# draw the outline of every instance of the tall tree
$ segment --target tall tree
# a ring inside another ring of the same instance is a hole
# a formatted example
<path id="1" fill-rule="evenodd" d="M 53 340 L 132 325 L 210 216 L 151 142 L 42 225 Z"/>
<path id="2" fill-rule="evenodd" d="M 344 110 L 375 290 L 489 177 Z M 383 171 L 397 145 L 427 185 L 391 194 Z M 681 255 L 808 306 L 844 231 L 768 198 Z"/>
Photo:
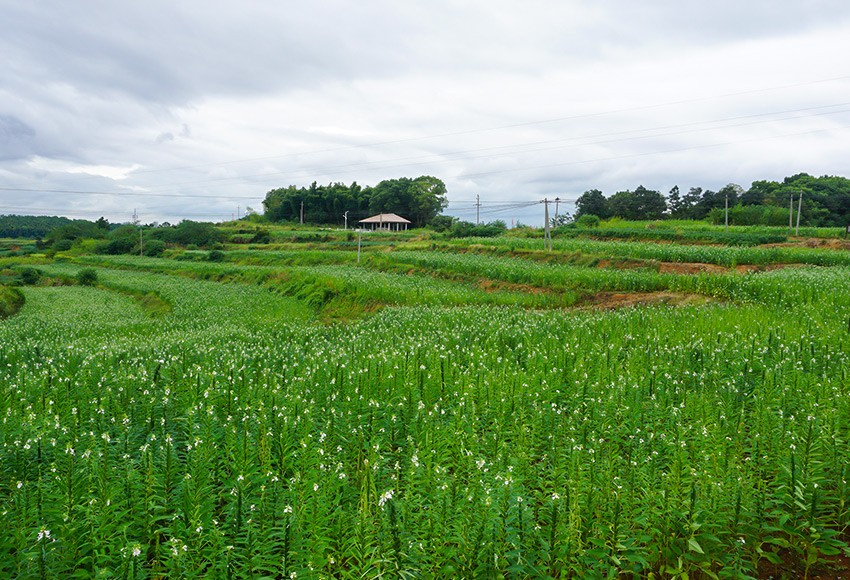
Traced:
<path id="1" fill-rule="evenodd" d="M 610 204 L 601 191 L 597 189 L 591 189 L 583 193 L 576 201 L 576 208 L 575 217 L 578 218 L 584 215 L 594 215 L 602 219 L 606 219 L 611 217 Z"/>

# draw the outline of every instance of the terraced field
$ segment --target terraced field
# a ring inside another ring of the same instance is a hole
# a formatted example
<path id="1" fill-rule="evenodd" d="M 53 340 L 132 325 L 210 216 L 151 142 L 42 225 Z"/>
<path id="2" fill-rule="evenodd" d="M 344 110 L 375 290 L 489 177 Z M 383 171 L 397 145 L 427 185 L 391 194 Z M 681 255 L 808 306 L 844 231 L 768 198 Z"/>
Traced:
<path id="1" fill-rule="evenodd" d="M 850 267 L 843 249 L 734 248 L 558 239 L 551 256 L 539 251 L 539 240 L 495 239 L 441 245 L 418 242 L 368 249 L 358 263 L 355 249 L 233 250 L 220 262 L 203 261 L 204 253 L 173 253 L 170 258 L 86 256 L 40 264 L 41 282 L 21 288 L 26 301 L 18 313 L 0 322 L 0 524 L 0 575 L 8 577 L 243 578 L 477 577 L 768 577 L 779 570 L 808 577 L 846 574 L 850 491 Z M 665 272 L 660 262 L 715 264 L 719 270 Z M 96 269 L 96 287 L 72 284 L 82 268 Z M 739 264 L 796 266 L 741 273 Z M 12 273 L 26 264 L 3 264 Z"/>

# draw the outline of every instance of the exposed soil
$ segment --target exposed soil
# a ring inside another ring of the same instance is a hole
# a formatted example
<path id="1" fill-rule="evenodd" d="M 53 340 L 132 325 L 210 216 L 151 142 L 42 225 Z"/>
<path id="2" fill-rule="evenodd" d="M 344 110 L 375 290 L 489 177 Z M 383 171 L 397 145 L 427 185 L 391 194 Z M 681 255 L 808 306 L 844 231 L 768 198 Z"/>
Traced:
<path id="1" fill-rule="evenodd" d="M 659 272 L 664 273 L 684 274 L 717 273 L 727 273 L 733 271 L 740 273 L 760 272 L 793 267 L 799 267 L 799 264 L 770 264 L 760 265 L 744 264 L 731 268 L 715 264 L 705 263 L 690 263 L 668 262 L 661 262 L 659 265 Z"/>
<path id="2" fill-rule="evenodd" d="M 518 292 L 529 294 L 544 294 L 551 293 L 551 290 L 541 287 L 524 284 L 519 284 L 489 279 L 482 279 L 476 284 L 480 289 L 486 292 L 497 292 L 501 291 Z"/>
<path id="3" fill-rule="evenodd" d="M 585 299 L 579 306 L 586 308 L 606 310 L 650 305 L 687 306 L 705 304 L 713 300 L 709 297 L 693 294 L 660 291 L 658 292 L 635 292 L 625 293 L 603 292 L 598 293 Z"/>
<path id="4" fill-rule="evenodd" d="M 818 248 L 838 250 L 850 250 L 850 240 L 838 239 L 832 238 L 828 239 L 820 238 L 797 238 L 790 241 L 781 243 L 769 244 L 765 244 L 760 247 L 801 247 Z"/>
<path id="5" fill-rule="evenodd" d="M 726 267 L 715 264 L 705 263 L 659 262 L 659 272 L 663 273 L 686 274 L 717 273 L 727 273 L 731 270 Z"/>

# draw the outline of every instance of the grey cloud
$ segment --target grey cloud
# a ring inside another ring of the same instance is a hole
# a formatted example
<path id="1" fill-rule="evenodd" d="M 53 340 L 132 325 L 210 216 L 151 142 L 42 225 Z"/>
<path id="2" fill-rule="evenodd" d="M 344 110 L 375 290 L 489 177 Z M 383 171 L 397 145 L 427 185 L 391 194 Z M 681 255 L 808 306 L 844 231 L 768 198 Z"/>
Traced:
<path id="1" fill-rule="evenodd" d="M 15 116 L 0 114 L 0 159 L 7 160 L 26 158 L 31 154 L 33 142 L 36 135 L 35 130 L 30 126 Z"/>

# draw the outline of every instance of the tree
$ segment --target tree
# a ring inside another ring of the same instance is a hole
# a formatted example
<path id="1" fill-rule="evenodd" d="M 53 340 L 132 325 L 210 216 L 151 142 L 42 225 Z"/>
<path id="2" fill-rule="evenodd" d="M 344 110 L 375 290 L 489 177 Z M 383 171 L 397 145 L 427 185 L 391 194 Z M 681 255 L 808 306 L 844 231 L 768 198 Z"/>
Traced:
<path id="1" fill-rule="evenodd" d="M 671 217 L 676 218 L 682 217 L 682 213 L 684 208 L 684 204 L 680 192 L 678 185 L 675 185 L 669 192 L 667 198 L 667 206 Z"/>
<path id="2" fill-rule="evenodd" d="M 596 189 L 591 189 L 583 193 L 576 201 L 576 208 L 575 217 L 578 218 L 584 215 L 594 215 L 602 219 L 606 219 L 612 216 L 609 202 L 600 190 Z"/>
<path id="3" fill-rule="evenodd" d="M 404 178 L 385 180 L 374 187 L 362 187 L 354 181 L 350 186 L 340 183 L 318 185 L 315 181 L 308 188 L 292 186 L 270 190 L 263 201 L 265 216 L 269 221 L 301 221 L 303 207 L 304 222 L 318 224 L 342 224 L 346 213 L 350 222 L 377 213 L 396 213 L 408 218 L 417 226 L 426 225 L 448 205 L 445 184 L 438 178 L 431 176 L 421 176 L 414 179 Z"/>
<path id="4" fill-rule="evenodd" d="M 633 194 L 636 206 L 637 219 L 648 220 L 655 220 L 662 219 L 667 209 L 667 205 L 664 196 L 658 191 L 648 189 L 641 185 L 637 187 Z"/>
<path id="5" fill-rule="evenodd" d="M 440 179 L 430 176 L 420 176 L 414 180 L 411 186 L 411 204 L 409 217 L 417 228 L 427 224 L 444 210 L 449 205 L 446 196 L 446 186 Z"/>

